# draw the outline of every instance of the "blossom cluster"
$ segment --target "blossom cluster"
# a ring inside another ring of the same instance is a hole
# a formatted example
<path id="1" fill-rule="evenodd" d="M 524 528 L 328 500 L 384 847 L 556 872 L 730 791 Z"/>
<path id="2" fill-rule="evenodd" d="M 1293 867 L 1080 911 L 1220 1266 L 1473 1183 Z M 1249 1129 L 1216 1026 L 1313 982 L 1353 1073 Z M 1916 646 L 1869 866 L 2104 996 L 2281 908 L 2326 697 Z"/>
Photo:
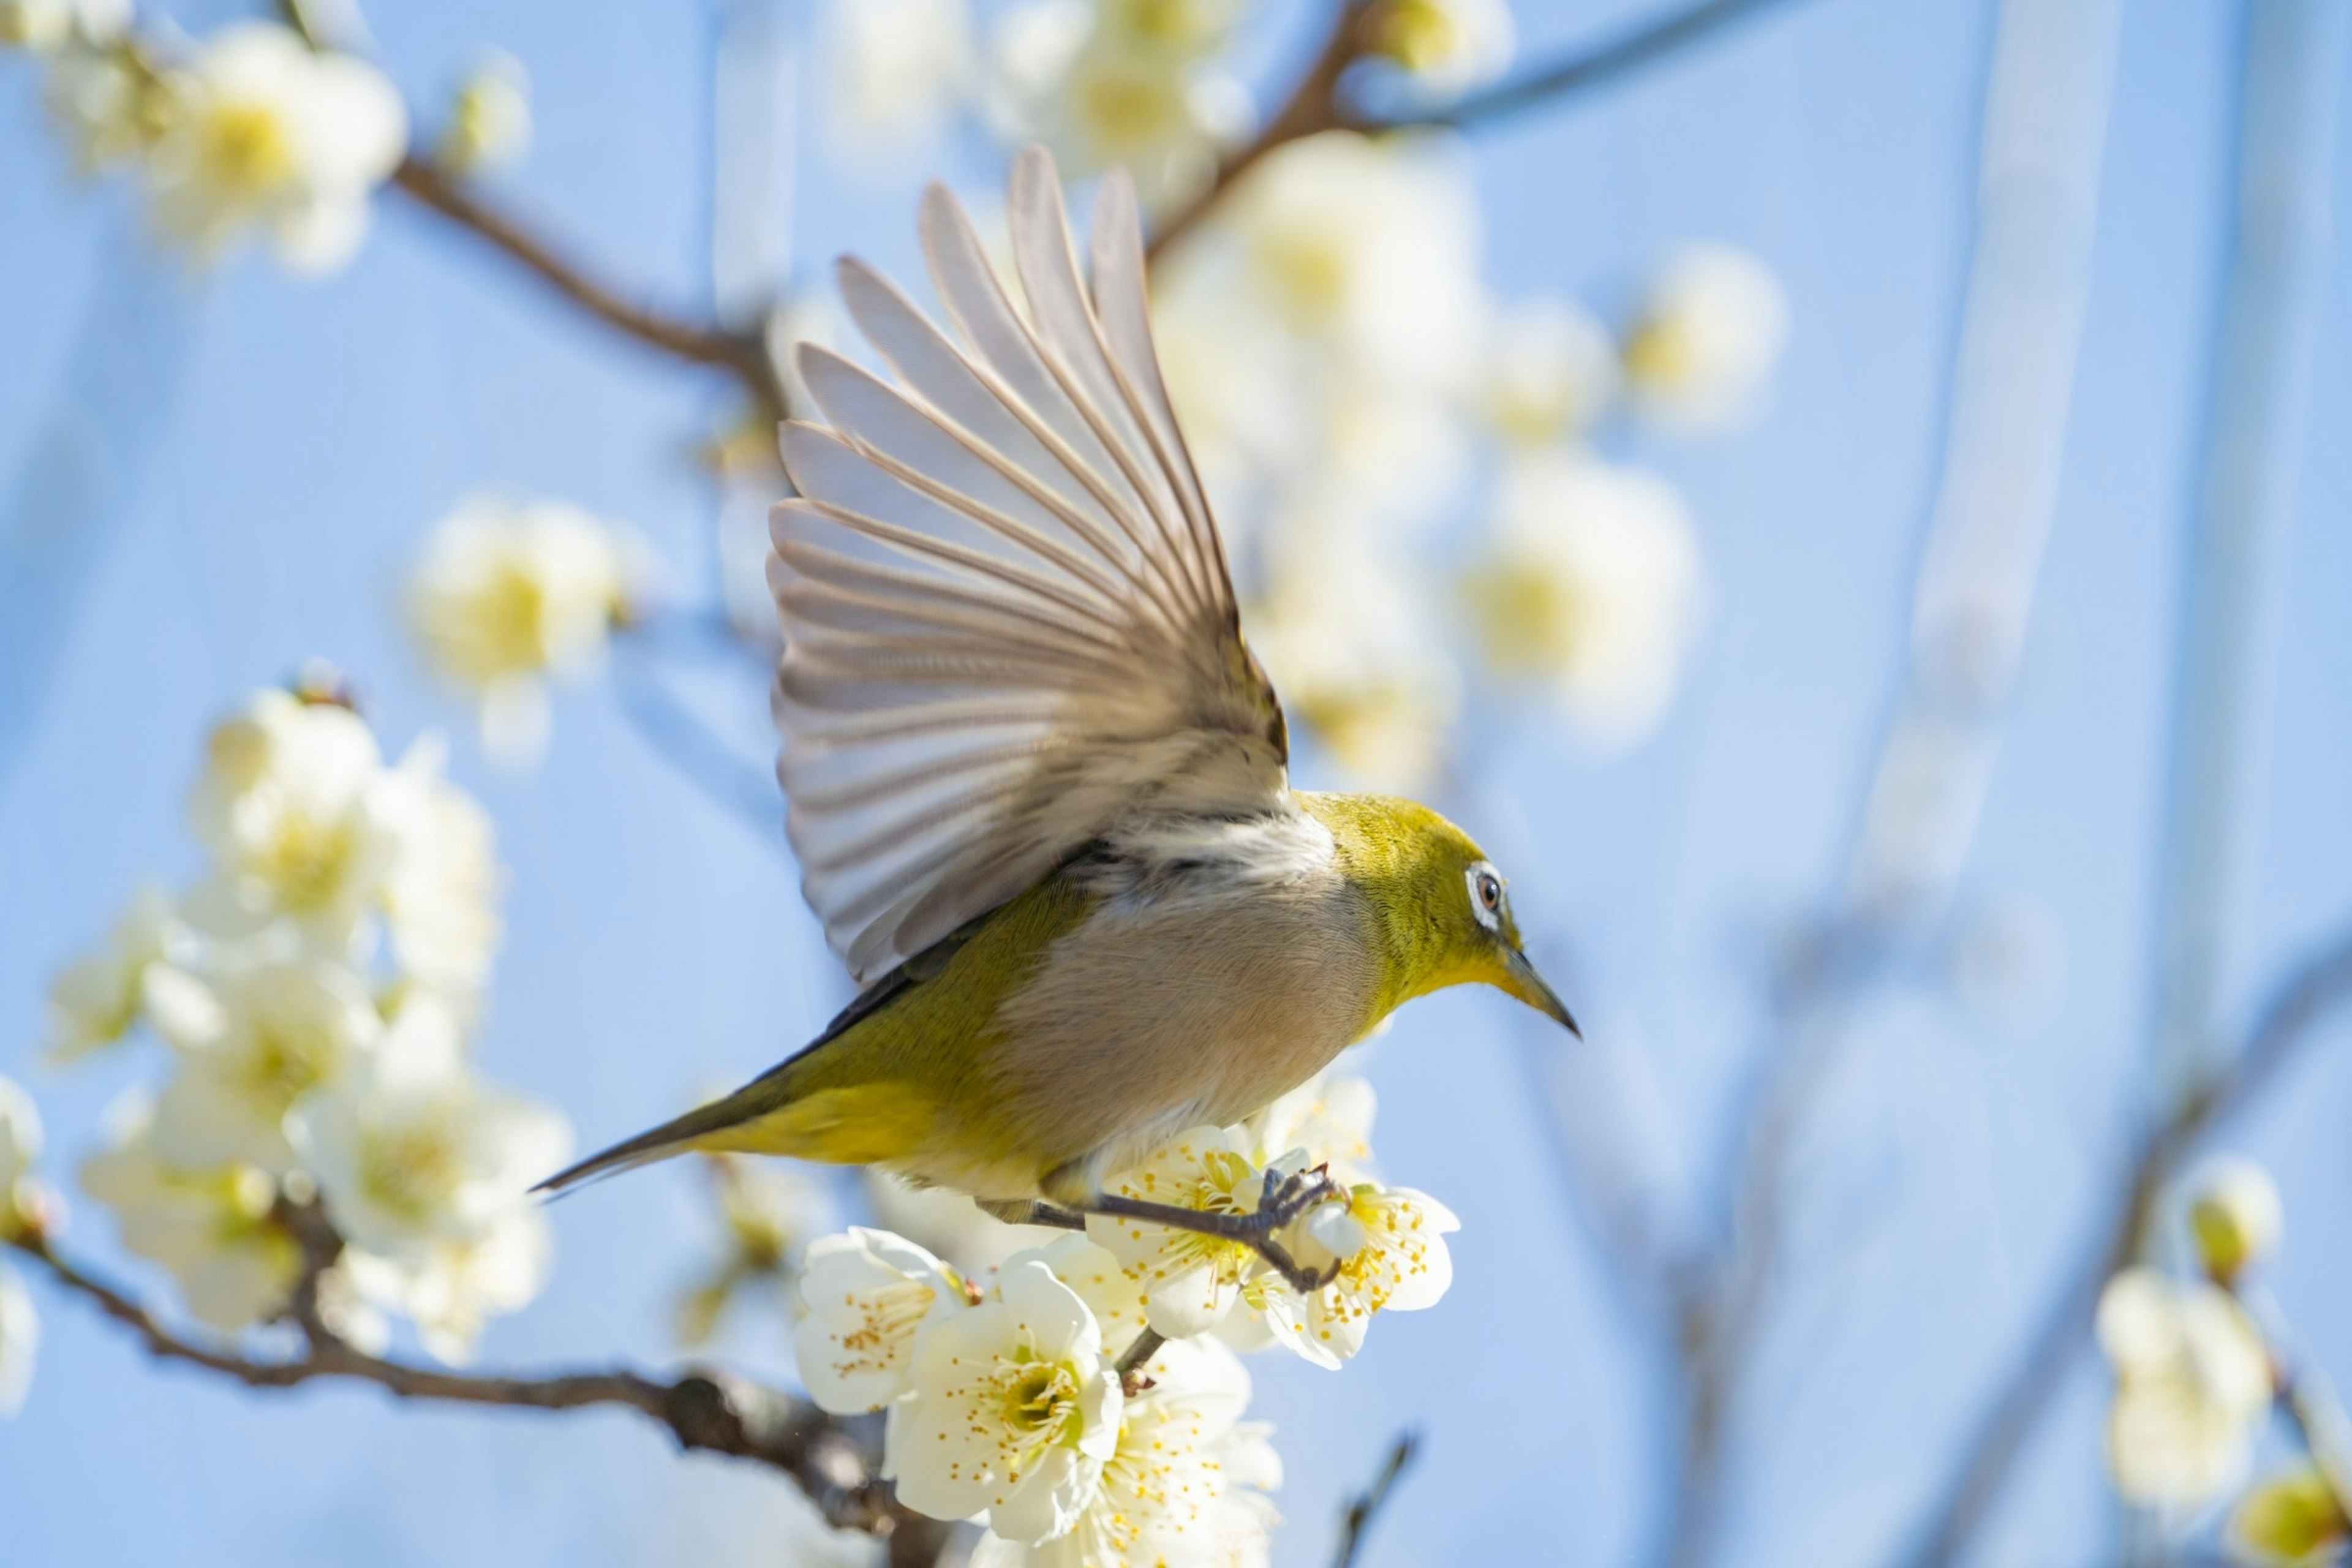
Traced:
<path id="1" fill-rule="evenodd" d="M 814 1402 L 835 1413 L 886 1412 L 885 1468 L 902 1504 L 941 1520 L 982 1519 L 989 1530 L 972 1561 L 984 1566 L 1265 1563 L 1281 1469 L 1264 1426 L 1244 1421 L 1251 1381 L 1236 1352 L 1280 1347 L 1328 1368 L 1357 1353 L 1375 1313 L 1432 1306 L 1450 1284 L 1452 1214 L 1424 1194 L 1381 1184 L 1369 1169 L 1372 1092 L 1359 1078 L 1319 1078 L 1241 1126 L 1191 1128 L 1105 1184 L 1108 1192 L 1208 1213 L 1247 1216 L 1290 1176 L 1319 1167 L 1334 1183 L 1333 1193 L 1274 1233 L 1281 1250 L 1328 1283 L 1302 1292 L 1250 1244 L 1133 1219 L 1088 1215 L 1085 1230 L 1013 1252 L 986 1272 L 967 1271 L 892 1232 L 860 1227 L 809 1244 L 798 1284 L 804 1312 L 794 1337 L 801 1375 Z"/>
<path id="2" fill-rule="evenodd" d="M 538 1292 L 549 1262 L 549 1228 L 526 1190 L 569 1152 L 569 1129 L 555 1113 L 486 1085 L 468 1054 L 500 931 L 491 825 L 478 805 L 442 776 L 440 747 L 428 737 L 394 763 L 326 675 L 293 689 L 264 689 L 212 732 L 190 810 L 205 868 L 177 896 L 141 891 L 103 945 L 58 974 L 50 995 L 52 1054 L 71 1058 L 144 1032 L 163 1043 L 169 1069 L 159 1089 L 137 1092 L 112 1114 L 110 1145 L 82 1165 L 82 1187 L 113 1212 L 124 1246 L 170 1272 L 192 1317 L 226 1333 L 279 1316 L 305 1264 L 287 1209 L 317 1202 L 345 1246 L 320 1283 L 320 1309 L 356 1344 L 380 1345 L 394 1314 L 408 1319 L 434 1355 L 462 1360 L 489 1315 L 516 1310 Z"/>
<path id="3" fill-rule="evenodd" d="M 2249 1486 L 2257 1443 L 2286 1378 L 2254 1293 L 2250 1274 L 2275 1250 L 2282 1234 L 2282 1204 L 2268 1173 L 2251 1161 L 2227 1157 L 2212 1162 L 2189 1183 L 2183 1215 L 2195 1272 L 2177 1275 L 2147 1265 L 2129 1268 L 2110 1279 L 2098 1304 L 2097 1332 L 2116 1380 L 2107 1426 L 2109 1471 L 2119 1494 L 2173 1528 L 2191 1527 L 2235 1494 L 2225 1533 L 2231 1554 L 2247 1563 L 2289 1565 L 2336 1561 L 2352 1540 L 2339 1489 L 2315 1453 Z"/>

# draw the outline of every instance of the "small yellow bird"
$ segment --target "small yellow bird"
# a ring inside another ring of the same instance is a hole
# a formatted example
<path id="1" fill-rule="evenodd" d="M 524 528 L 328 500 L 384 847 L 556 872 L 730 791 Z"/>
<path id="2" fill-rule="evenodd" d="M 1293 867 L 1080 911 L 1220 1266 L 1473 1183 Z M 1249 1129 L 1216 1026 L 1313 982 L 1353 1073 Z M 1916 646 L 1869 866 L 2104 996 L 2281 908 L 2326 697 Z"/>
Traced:
<path id="1" fill-rule="evenodd" d="M 1318 1194 L 1300 1182 L 1253 1216 L 1171 1217 L 1103 1190 L 1103 1180 L 1188 1125 L 1238 1122 L 1307 1079 L 1407 999 L 1464 982 L 1487 983 L 1575 1030 L 1570 1014 L 1525 958 L 1502 877 L 1469 837 L 1429 808 L 1396 798 L 1293 791 L 1282 709 L 1244 638 L 1223 545 L 1163 385 L 1150 334 L 1136 195 L 1121 171 L 1101 180 L 1090 237 L 1091 287 L 1083 279 L 1051 158 L 1033 146 L 1013 168 L 1009 208 L 1019 302 L 1006 291 L 955 199 L 935 184 L 922 205 L 921 238 L 953 338 L 854 257 L 838 266 L 845 304 L 898 383 L 804 343 L 797 365 L 827 425 L 786 423 L 780 443 L 797 496 L 774 509 L 768 568 L 785 641 L 774 697 L 789 830 L 809 901 L 864 990 L 813 1044 L 731 1095 L 614 1146 L 550 1179 L 547 1188 L 690 1151 L 757 1152 L 883 1167 L 1020 1212 L 1035 1204 L 1153 1218 L 1255 1239 Z"/>

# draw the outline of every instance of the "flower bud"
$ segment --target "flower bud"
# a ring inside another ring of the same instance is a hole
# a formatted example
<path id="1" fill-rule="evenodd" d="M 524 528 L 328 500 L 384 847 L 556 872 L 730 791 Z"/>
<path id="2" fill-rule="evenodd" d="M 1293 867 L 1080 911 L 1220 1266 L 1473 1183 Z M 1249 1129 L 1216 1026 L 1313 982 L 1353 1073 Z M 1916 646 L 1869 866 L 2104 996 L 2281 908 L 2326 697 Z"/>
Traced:
<path id="1" fill-rule="evenodd" d="M 2268 1478 L 2250 1489 L 2232 1511 L 2225 1532 L 2234 1555 L 2252 1563 L 2287 1567 L 2327 1561 L 2352 1534 L 2352 1530 L 2326 1479 L 2315 1465 L 2305 1465 Z"/>
<path id="2" fill-rule="evenodd" d="M 2187 1221 L 2202 1267 L 2215 1279 L 2225 1284 L 2276 1249 L 2283 1229 L 2283 1206 L 2275 1184 L 2262 1165 L 2246 1158 L 2226 1157 L 2210 1162 L 2191 1182 Z"/>
<path id="3" fill-rule="evenodd" d="M 521 64 L 511 57 L 494 52 L 485 58 L 459 86 L 439 148 L 440 161 L 463 174 L 511 165 L 528 152 L 532 131 L 528 75 Z"/>

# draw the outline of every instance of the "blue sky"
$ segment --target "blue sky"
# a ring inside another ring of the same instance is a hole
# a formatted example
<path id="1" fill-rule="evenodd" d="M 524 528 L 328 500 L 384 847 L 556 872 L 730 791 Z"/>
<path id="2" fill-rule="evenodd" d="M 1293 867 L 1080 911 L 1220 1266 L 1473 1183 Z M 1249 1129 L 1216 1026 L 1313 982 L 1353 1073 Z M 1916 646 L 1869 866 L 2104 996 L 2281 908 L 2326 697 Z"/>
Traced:
<path id="1" fill-rule="evenodd" d="M 430 726 L 457 731 L 453 770 L 492 810 L 512 880 L 485 1064 L 601 1141 L 797 1046 L 845 995 L 776 841 L 713 807 L 652 754 L 604 694 L 565 699 L 546 767 L 520 777 L 489 769 L 399 631 L 397 577 L 425 527 L 465 490 L 490 482 L 558 495 L 639 526 L 687 583 L 701 580 L 710 500 L 686 456 L 720 405 L 703 378 L 593 332 L 428 218 L 391 203 L 349 272 L 309 286 L 253 260 L 197 289 L 121 258 L 136 225 L 121 191 L 77 187 L 41 130 L 32 71 L 0 66 L 0 494 L 78 426 L 58 416 L 94 384 L 141 437 L 77 524 L 89 566 L 75 596 L 14 609 L 0 690 L 43 689 L 38 714 L 0 746 L 0 1067 L 36 1089 L 65 1162 L 87 1146 L 128 1065 L 59 1075 L 32 1062 L 47 975 L 100 932 L 138 879 L 190 868 L 182 804 L 205 729 L 245 691 L 319 654 L 355 675 L 393 745 Z M 1510 871 L 1522 923 L 1578 960 L 1570 998 L 1596 1040 L 1639 1056 L 1655 1092 L 1641 1147 L 1670 1181 L 1696 1178 L 1757 1040 L 1757 988 L 1774 931 L 1826 894 L 1889 694 L 1928 496 L 1963 266 L 1990 5 L 1944 0 L 1806 0 L 1661 71 L 1475 141 L 1492 284 L 1620 302 L 1653 255 L 1684 238 L 1729 239 L 1769 259 L 1791 293 L 1797 333 L 1769 416 L 1732 441 L 1640 450 L 1687 489 L 1709 559 L 1715 609 L 1687 688 L 1661 736 L 1628 758 L 1597 763 L 1529 713 L 1482 717 L 1457 811 Z M 1884 1560 L 2084 1230 L 2145 1087 L 2150 904 L 2185 516 L 2219 274 L 2236 8 L 2202 4 L 2127 8 L 2063 489 L 2020 688 L 1961 906 L 2030 901 L 2063 932 L 2063 987 L 2040 1017 L 2000 1027 L 1928 991 L 1878 999 L 1801 1144 L 1786 1287 L 1736 1432 L 1727 1561 L 1833 1568 Z M 1407 1423 L 1428 1442 L 1368 1562 L 1623 1563 L 1649 1539 L 1664 1446 L 1654 1349 L 1613 1288 L 1528 1093 L 1528 1026 L 1500 997 L 1455 992 L 1412 1006 L 1373 1051 L 1383 1167 L 1460 1213 L 1455 1289 L 1437 1310 L 1382 1321 L 1346 1373 L 1254 1362 L 1290 1471 L 1281 1563 L 1320 1563 L 1339 1502 Z M 778 1487 L 711 1460 L 683 1462 L 632 1419 L 401 1412 L 364 1389 L 257 1397 L 146 1362 L 121 1335 L 44 1289 L 45 1348 L 28 1409 L 0 1431 L 0 1498 L 13 1560 L 104 1564 L 791 1563 Z M 683 301 L 702 291 L 709 16 L 697 6 L 420 0 L 372 16 L 387 65 L 414 101 L 428 102 L 482 43 L 510 49 L 532 70 L 540 139 L 510 194 L 614 271 Z M 2321 309 L 2308 426 L 2269 608 L 2245 895 L 2232 910 L 2228 1016 L 2242 1020 L 2281 964 L 2351 918 L 2352 630 L 2340 607 L 2352 571 L 2352 269 L 2334 267 Z M 487 1363 L 541 1365 L 664 1358 L 667 1291 L 701 1255 L 698 1192 L 684 1172 L 613 1183 L 554 1209 L 561 1253 L 546 1295 L 488 1337 Z M 2229 1141 L 2272 1162 L 2288 1197 L 2278 1294 L 2320 1362 L 2352 1380 L 2345 1235 L 2352 1221 L 2352 1030 L 2338 1025 Z M 2099 1380 L 2086 1353 L 1994 1535 L 1987 1562 L 2058 1568 L 2098 1559 L 2111 1518 L 2096 1471 Z M 839 247 L 907 265 L 915 177 L 862 184 L 814 164 L 794 206 L 809 274 Z M 1635 5 L 1520 5 L 1527 51 L 1589 36 Z M 725 716 L 758 763 L 762 695 L 747 684 Z M 749 1365 L 783 1368 L 781 1337 L 751 1333 L 729 1347 Z M 105 1255 L 110 1227 L 84 1203 L 73 1237 Z M 208 5 L 176 13 L 194 29 L 235 13 Z"/>

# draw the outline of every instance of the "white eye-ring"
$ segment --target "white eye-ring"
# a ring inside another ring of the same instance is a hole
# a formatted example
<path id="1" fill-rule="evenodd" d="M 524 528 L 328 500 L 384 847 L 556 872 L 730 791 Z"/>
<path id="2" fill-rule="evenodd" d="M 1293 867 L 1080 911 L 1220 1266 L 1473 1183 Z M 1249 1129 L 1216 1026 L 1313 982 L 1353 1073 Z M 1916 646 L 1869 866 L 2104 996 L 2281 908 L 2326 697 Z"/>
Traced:
<path id="1" fill-rule="evenodd" d="M 1499 930 L 1505 901 L 1505 881 L 1490 862 L 1480 861 L 1466 868 L 1465 879 L 1475 916 L 1488 931 Z"/>

